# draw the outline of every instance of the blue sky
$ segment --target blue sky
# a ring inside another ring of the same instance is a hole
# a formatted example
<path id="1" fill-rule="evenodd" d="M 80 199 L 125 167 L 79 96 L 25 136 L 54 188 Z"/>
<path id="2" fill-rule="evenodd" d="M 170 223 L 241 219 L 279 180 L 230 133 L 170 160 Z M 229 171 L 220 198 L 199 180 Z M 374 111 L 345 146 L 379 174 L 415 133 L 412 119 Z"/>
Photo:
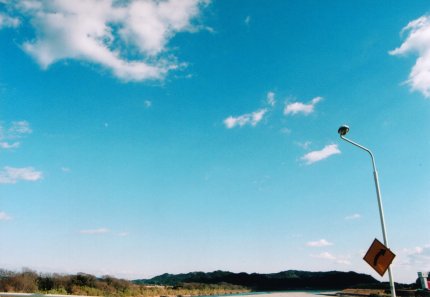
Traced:
<path id="1" fill-rule="evenodd" d="M 361 258 L 375 237 L 382 240 L 370 156 L 338 138 L 337 128 L 345 123 L 351 126 L 350 138 L 370 148 L 375 154 L 379 172 L 390 247 L 397 255 L 392 267 L 395 281 L 414 282 L 418 271 L 430 271 L 430 234 L 427 227 L 430 210 L 430 98 L 430 7 L 427 1 L 410 1 L 394 5 L 389 1 L 264 1 L 188 1 L 30 0 L 14 1 L 0 0 L 0 201 L 1 267 L 16 270 L 26 267 L 46 272 L 109 274 L 130 279 L 149 277 L 166 272 L 177 273 L 193 271 L 276 272 L 289 269 L 355 271 L 371 274 L 382 281 Z"/>

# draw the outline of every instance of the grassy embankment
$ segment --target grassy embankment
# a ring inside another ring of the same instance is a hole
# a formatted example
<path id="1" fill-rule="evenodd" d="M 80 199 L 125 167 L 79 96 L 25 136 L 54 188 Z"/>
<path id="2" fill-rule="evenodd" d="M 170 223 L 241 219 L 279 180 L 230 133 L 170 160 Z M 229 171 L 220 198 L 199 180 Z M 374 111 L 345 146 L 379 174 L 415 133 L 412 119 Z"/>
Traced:
<path id="1" fill-rule="evenodd" d="M 119 279 L 109 276 L 104 276 L 100 278 L 87 274 L 68 275 L 52 274 L 39 274 L 33 271 L 27 270 L 18 273 L 4 270 L 0 270 L 0 292 L 7 292 L 31 293 L 54 294 L 62 294 L 96 296 L 131 297 L 176 296 L 219 295 L 249 292 L 250 290 L 244 287 L 230 284 L 205 284 L 189 283 L 176 286 L 153 286 L 139 285 L 123 279 Z"/>

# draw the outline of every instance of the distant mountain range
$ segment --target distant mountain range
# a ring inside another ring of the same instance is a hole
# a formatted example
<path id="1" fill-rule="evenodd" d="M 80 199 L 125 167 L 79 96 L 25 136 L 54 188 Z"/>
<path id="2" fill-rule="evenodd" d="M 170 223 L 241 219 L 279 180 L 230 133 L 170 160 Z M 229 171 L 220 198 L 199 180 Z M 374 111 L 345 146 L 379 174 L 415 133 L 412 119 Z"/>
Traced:
<path id="1" fill-rule="evenodd" d="M 132 282 L 139 284 L 178 286 L 189 283 L 212 284 L 224 284 L 226 283 L 246 287 L 254 291 L 269 291 L 292 290 L 336 290 L 365 285 L 371 286 L 381 283 L 369 275 L 352 272 L 341 272 L 337 271 L 323 272 L 312 272 L 292 270 L 278 272 L 280 273 L 262 274 L 254 273 L 250 274 L 246 273 L 235 273 L 224 271 L 216 271 L 208 273 L 202 272 L 194 272 L 183 274 L 163 274 L 150 279 L 136 280 Z"/>

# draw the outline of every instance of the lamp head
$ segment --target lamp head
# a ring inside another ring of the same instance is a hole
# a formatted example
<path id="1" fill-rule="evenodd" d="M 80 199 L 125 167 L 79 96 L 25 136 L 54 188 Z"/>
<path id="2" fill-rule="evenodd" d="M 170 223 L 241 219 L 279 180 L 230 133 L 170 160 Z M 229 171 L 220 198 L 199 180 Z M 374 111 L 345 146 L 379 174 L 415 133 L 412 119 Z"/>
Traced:
<path id="1" fill-rule="evenodd" d="M 339 132 L 340 136 L 342 136 L 346 135 L 349 131 L 350 130 L 349 126 L 345 125 L 342 125 L 338 130 L 338 134 Z"/>

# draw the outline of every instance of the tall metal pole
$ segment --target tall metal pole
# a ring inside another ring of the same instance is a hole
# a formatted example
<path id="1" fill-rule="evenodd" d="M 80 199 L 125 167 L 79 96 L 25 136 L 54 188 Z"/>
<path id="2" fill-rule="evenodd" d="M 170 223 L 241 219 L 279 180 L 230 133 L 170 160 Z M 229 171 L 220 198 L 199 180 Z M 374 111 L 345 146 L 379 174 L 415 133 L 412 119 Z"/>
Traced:
<path id="1" fill-rule="evenodd" d="M 378 202 L 380 218 L 382 230 L 384 245 L 388 248 L 387 232 L 386 231 L 384 215 L 381 195 L 378 175 L 376 167 L 375 160 L 373 153 L 367 148 L 347 138 L 340 134 L 340 137 L 344 140 L 368 152 L 370 156 L 372 161 L 374 180 L 376 188 L 377 200 Z M 388 271 L 390 287 L 391 295 L 392 297 L 396 297 L 395 287 L 391 267 L 388 267 Z"/>

